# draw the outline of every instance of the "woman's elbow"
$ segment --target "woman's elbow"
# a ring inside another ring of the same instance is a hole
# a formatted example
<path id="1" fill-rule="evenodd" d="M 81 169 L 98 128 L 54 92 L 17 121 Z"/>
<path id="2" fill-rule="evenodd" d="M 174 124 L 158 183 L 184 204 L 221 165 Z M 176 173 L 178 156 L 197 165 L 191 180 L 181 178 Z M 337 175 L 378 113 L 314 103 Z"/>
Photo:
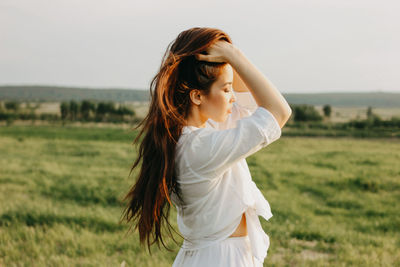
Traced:
<path id="1" fill-rule="evenodd" d="M 289 108 L 285 110 L 284 111 L 279 113 L 277 120 L 278 124 L 279 124 L 280 128 L 283 128 L 284 126 L 290 118 L 292 113 L 292 110 Z"/>

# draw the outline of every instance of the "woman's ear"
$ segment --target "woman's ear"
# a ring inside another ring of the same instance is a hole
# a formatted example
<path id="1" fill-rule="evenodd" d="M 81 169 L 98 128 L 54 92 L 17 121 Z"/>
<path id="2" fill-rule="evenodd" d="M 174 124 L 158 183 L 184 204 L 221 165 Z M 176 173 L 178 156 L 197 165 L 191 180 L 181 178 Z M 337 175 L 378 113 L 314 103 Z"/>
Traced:
<path id="1" fill-rule="evenodd" d="M 189 95 L 191 100 L 194 104 L 199 105 L 201 104 L 201 94 L 200 90 L 194 89 L 190 91 Z"/>

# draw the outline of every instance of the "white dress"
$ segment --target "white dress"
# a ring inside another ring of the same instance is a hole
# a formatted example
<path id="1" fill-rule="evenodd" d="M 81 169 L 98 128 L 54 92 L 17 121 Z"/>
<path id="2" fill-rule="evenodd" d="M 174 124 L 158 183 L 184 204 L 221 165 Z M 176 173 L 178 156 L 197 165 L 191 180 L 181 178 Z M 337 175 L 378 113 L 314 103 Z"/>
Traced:
<path id="1" fill-rule="evenodd" d="M 205 266 L 209 267 L 218 266 L 262 266 L 269 247 L 269 238 L 262 228 L 258 216 L 267 220 L 273 216 L 269 204 L 253 181 L 245 158 L 251 155 L 280 138 L 281 134 L 281 129 L 278 123 L 271 113 L 266 109 L 257 105 L 250 92 L 235 92 L 237 100 L 233 105 L 232 112 L 224 123 L 218 123 L 209 119 L 205 128 L 198 128 L 194 126 L 185 126 L 177 144 L 175 167 L 177 180 L 180 185 L 184 204 L 179 203 L 175 195 L 171 194 L 172 201 L 177 210 L 177 222 L 179 230 L 184 239 L 183 243 L 173 263 L 173 267 L 184 266 Z M 241 220 L 243 212 L 245 214 L 248 235 L 243 237 L 228 237 L 235 231 Z"/>

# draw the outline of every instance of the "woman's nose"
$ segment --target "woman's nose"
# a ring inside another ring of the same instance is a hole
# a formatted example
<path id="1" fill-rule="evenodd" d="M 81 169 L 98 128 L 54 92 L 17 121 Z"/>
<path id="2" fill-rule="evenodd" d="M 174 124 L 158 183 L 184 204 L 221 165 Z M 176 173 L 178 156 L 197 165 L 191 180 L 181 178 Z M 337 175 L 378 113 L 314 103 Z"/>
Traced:
<path id="1" fill-rule="evenodd" d="M 231 102 L 236 102 L 236 97 L 233 91 L 232 92 Z"/>

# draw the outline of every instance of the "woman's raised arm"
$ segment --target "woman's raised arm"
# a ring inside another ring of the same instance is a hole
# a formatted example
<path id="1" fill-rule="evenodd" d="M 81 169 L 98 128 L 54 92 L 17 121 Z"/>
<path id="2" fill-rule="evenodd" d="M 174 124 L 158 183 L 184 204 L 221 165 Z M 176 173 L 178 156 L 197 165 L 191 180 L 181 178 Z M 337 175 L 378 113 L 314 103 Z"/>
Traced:
<path id="1" fill-rule="evenodd" d="M 267 78 L 244 54 L 241 50 L 232 44 L 225 41 L 219 41 L 207 50 L 208 55 L 203 55 L 201 54 L 197 55 L 197 59 L 202 60 L 218 62 L 228 62 L 239 75 L 241 79 L 245 84 L 253 96 L 258 105 L 265 108 L 273 114 L 281 128 L 282 128 L 289 118 L 290 118 L 292 111 L 289 105 L 283 96 Z"/>

